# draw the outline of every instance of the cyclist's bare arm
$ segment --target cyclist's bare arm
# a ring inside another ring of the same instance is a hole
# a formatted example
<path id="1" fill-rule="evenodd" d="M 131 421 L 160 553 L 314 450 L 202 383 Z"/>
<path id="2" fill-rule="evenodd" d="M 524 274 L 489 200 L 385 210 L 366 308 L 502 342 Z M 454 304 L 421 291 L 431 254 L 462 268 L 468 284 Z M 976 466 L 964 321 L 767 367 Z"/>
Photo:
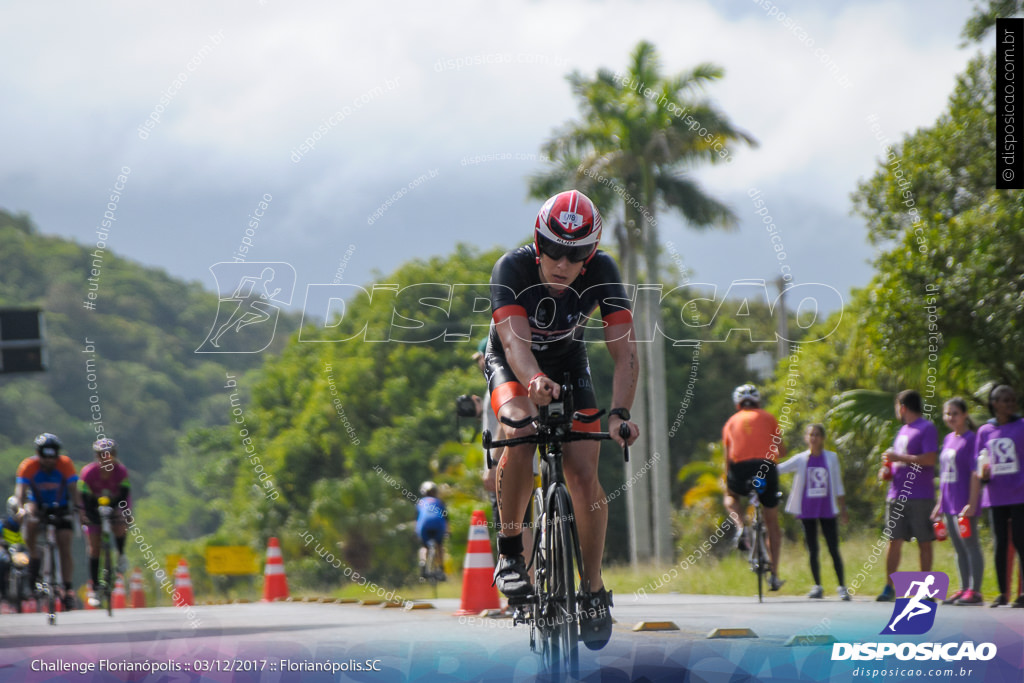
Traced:
<path id="1" fill-rule="evenodd" d="M 638 380 L 639 364 L 631 321 L 605 327 L 605 342 L 614 363 L 612 398 L 611 407 L 616 408 L 622 407 L 628 409 L 632 407 Z M 613 438 L 620 446 L 632 444 L 639 435 L 639 428 L 629 421 L 631 435 L 627 444 L 619 434 L 618 424 L 622 419 L 617 415 L 611 415 L 608 419 L 608 429 Z"/>
<path id="2" fill-rule="evenodd" d="M 542 371 L 531 349 L 531 335 L 528 318 L 517 315 L 512 315 L 497 323 L 496 327 L 509 365 L 522 385 L 527 388 L 530 399 L 535 405 L 548 405 L 553 398 L 557 398 L 561 388 L 558 382 L 544 376 L 533 378 Z"/>

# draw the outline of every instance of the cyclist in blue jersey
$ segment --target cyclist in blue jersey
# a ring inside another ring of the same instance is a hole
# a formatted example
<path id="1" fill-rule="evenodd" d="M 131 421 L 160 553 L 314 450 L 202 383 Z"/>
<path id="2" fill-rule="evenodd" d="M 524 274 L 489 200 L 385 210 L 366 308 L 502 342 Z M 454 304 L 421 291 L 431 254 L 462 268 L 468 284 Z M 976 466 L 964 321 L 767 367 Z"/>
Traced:
<path id="1" fill-rule="evenodd" d="M 431 481 L 424 481 L 420 488 L 420 498 L 416 501 L 417 514 L 416 531 L 422 543 L 419 553 L 420 572 L 422 577 L 427 578 L 426 560 L 428 543 L 432 540 L 436 541 L 438 566 L 444 568 L 444 559 L 443 542 L 448 530 L 446 505 L 440 500 L 438 489 L 435 483 Z M 443 570 L 433 578 L 444 581 L 446 577 Z"/>
<path id="2" fill-rule="evenodd" d="M 58 516 L 57 537 L 64 588 L 63 604 L 66 611 L 74 607 L 73 568 L 71 549 L 72 527 L 72 516 L 77 514 L 84 523 L 84 510 L 77 485 L 78 477 L 74 464 L 68 456 L 59 454 L 62 446 L 58 437 L 49 433 L 42 433 L 35 440 L 36 454 L 22 461 L 17 472 L 15 496 L 20 507 L 25 509 L 24 537 L 31 556 L 29 571 L 31 583 L 35 584 L 38 578 L 41 561 L 37 539 L 42 527 L 43 512 L 54 512 Z"/>
<path id="3" fill-rule="evenodd" d="M 601 215 L 591 200 L 576 190 L 559 193 L 543 203 L 535 222 L 533 243 L 504 254 L 496 263 L 491 278 L 492 321 L 484 365 L 495 414 L 514 421 L 537 415 L 536 406 L 547 405 L 559 396 L 564 375 L 569 372 L 577 412 L 592 414 L 597 410 L 583 330 L 596 310 L 600 310 L 605 344 L 614 362 L 611 403 L 608 431 L 620 446 L 635 441 L 639 432 L 629 413 L 637 386 L 638 366 L 630 303 L 614 260 L 598 248 L 602 227 Z M 601 649 L 610 638 L 612 597 L 603 584 L 601 569 L 607 523 L 606 497 L 598 479 L 599 444 L 593 441 L 579 441 L 564 445 L 564 471 L 573 502 L 582 553 L 581 636 L 589 649 Z M 498 548 L 500 556 L 495 571 L 495 583 L 508 597 L 527 596 L 532 589 L 525 567 L 522 523 L 534 484 L 532 468 L 534 445 L 507 447 L 498 462 L 496 487 L 501 521 Z M 506 437 L 513 438 L 533 433 L 533 426 L 516 429 L 506 427 Z M 572 425 L 575 431 L 600 431 L 598 422 Z M 630 436 L 626 441 L 618 433 L 621 424 L 628 425 Z"/>

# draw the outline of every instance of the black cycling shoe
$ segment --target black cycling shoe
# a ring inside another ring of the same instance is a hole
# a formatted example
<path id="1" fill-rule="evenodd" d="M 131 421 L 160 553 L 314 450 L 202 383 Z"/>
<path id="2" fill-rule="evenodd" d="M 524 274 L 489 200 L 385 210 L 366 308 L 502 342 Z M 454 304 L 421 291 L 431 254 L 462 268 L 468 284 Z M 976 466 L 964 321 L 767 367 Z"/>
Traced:
<path id="1" fill-rule="evenodd" d="M 529 595 L 532 591 L 532 586 L 529 579 L 523 555 L 519 554 L 514 556 L 499 555 L 499 560 L 495 569 L 493 582 L 504 595 L 510 598 Z"/>
<path id="2" fill-rule="evenodd" d="M 62 597 L 62 601 L 63 611 L 68 612 L 73 611 L 76 607 L 75 595 L 73 591 L 65 591 Z"/>
<path id="3" fill-rule="evenodd" d="M 591 650 L 600 650 L 608 643 L 612 632 L 612 619 L 609 608 L 613 605 L 611 592 L 602 587 L 599 591 L 593 593 L 581 592 L 579 605 L 580 615 L 580 636 L 587 648 Z"/>

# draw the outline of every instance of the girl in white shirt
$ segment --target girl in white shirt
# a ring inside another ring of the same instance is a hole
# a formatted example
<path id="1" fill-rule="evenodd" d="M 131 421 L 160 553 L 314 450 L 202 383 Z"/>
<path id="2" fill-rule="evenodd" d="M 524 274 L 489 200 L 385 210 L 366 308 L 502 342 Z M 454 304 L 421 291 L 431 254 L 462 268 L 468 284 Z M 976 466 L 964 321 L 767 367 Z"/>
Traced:
<path id="1" fill-rule="evenodd" d="M 802 522 L 805 534 L 805 542 L 809 552 L 811 569 L 815 584 L 807 597 L 818 599 L 823 598 L 823 589 L 821 584 L 817 527 L 820 526 L 833 562 L 839 584 L 837 591 L 842 600 L 851 600 L 845 585 L 843 564 L 839 551 L 837 516 L 841 513 L 843 524 L 848 523 L 844 491 L 838 457 L 833 451 L 824 451 L 825 430 L 822 424 L 811 424 L 806 429 L 804 439 L 809 448 L 778 465 L 778 473 L 795 473 L 793 488 L 785 508 L 786 512 L 796 515 Z"/>

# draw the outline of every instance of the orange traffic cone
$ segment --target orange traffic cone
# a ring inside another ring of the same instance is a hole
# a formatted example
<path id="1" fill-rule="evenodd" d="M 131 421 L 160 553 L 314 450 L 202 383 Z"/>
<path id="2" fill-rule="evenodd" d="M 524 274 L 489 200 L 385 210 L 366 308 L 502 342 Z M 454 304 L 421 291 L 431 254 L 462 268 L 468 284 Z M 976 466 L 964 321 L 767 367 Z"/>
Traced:
<path id="1" fill-rule="evenodd" d="M 286 600 L 289 596 L 286 574 L 284 568 L 282 555 L 278 539 L 274 537 L 270 537 L 268 544 L 264 577 L 263 601 Z"/>
<path id="2" fill-rule="evenodd" d="M 455 616 L 472 615 L 490 609 L 500 609 L 500 602 L 497 589 L 493 584 L 494 563 L 485 514 L 483 510 L 475 510 L 472 514 L 472 518 L 464 564 L 461 605 Z"/>
<path id="3" fill-rule="evenodd" d="M 78 595 L 79 599 L 79 604 L 84 605 L 84 610 L 92 610 L 96 609 L 89 602 L 88 597 L 89 587 L 92 585 L 90 580 L 90 583 L 84 586 L 85 600 L 81 599 L 81 594 Z"/>
<path id="4" fill-rule="evenodd" d="M 175 605 L 182 605 L 193 606 L 195 603 L 189 571 L 187 562 L 183 557 L 175 571 L 174 592 L 176 596 L 175 601 Z"/>
<path id="5" fill-rule="evenodd" d="M 123 577 L 118 576 L 115 582 L 115 586 L 111 595 L 112 609 L 126 609 L 126 592 Z"/>
<path id="6" fill-rule="evenodd" d="M 145 592 L 142 572 L 140 568 L 136 567 L 133 572 L 130 578 L 131 604 L 131 608 L 145 608 Z"/>

